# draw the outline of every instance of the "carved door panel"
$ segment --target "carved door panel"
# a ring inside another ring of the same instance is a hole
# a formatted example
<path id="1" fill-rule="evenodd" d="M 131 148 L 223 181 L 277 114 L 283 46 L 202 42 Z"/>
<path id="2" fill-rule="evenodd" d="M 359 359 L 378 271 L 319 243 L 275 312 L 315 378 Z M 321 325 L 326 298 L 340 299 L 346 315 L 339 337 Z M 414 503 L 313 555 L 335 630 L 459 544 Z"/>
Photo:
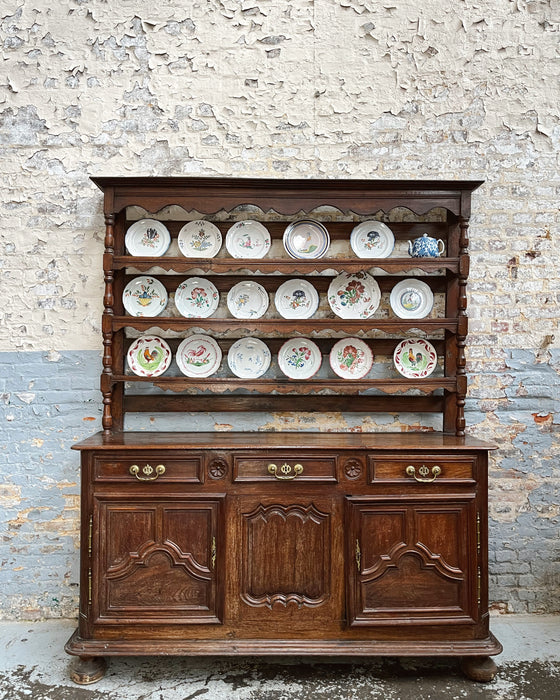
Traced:
<path id="1" fill-rule="evenodd" d="M 356 497 L 347 499 L 348 533 L 347 547 L 348 567 L 347 595 L 350 625 L 383 624 L 442 624 L 473 623 L 477 618 L 479 587 L 478 578 L 480 574 L 477 563 L 480 547 L 477 537 L 475 495 L 462 498 L 452 497 L 431 503 L 411 500 L 390 502 L 386 498 L 383 502 Z"/>
<path id="2" fill-rule="evenodd" d="M 219 623 L 222 617 L 223 599 L 220 583 L 222 536 L 222 497 L 210 497 L 203 499 L 131 499 L 99 498 L 95 500 L 93 538 L 92 546 L 98 550 L 97 566 L 92 573 L 93 608 L 96 621 L 103 624 L 121 623 L 125 620 L 170 624 L 179 623 Z"/>
<path id="3" fill-rule="evenodd" d="M 340 563 L 342 559 L 342 539 L 335 525 L 339 508 L 333 499 L 308 495 L 289 499 L 239 498 L 237 507 L 238 547 L 236 554 L 239 569 L 237 578 L 239 589 L 235 594 L 240 624 L 249 623 L 254 633 L 266 636 L 277 633 L 279 629 L 295 630 L 302 627 L 317 637 L 318 629 L 310 625 L 314 622 L 340 619 L 342 604 L 342 581 Z M 273 621 L 276 632 L 269 626 Z"/>

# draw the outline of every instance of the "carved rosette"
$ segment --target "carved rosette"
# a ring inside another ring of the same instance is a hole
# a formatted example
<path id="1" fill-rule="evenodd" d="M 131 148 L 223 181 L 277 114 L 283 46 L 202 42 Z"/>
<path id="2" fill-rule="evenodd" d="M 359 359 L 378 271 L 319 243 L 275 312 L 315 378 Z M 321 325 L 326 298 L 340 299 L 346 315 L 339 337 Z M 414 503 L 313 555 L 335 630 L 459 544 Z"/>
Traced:
<path id="1" fill-rule="evenodd" d="M 227 462 L 223 459 L 218 458 L 211 461 L 208 466 L 208 475 L 211 479 L 218 480 L 223 479 L 226 475 L 228 471 L 228 466 Z"/>
<path id="2" fill-rule="evenodd" d="M 349 480 L 357 480 L 362 475 L 362 471 L 363 467 L 359 459 L 351 458 L 346 461 L 344 465 L 344 471 L 345 477 Z"/>

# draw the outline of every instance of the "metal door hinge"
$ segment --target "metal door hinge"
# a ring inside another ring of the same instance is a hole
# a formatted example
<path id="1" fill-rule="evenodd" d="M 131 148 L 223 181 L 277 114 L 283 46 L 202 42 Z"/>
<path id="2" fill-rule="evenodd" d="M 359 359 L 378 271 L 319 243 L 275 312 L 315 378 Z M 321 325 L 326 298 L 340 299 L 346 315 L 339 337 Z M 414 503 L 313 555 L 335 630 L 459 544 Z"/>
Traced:
<path id="1" fill-rule="evenodd" d="M 477 552 L 479 556 L 481 552 L 481 520 L 480 513 L 478 513 L 477 516 Z"/>
<path id="2" fill-rule="evenodd" d="M 93 532 L 93 515 L 91 515 L 89 519 L 88 540 L 88 556 L 91 557 L 92 555 Z"/>
<path id="3" fill-rule="evenodd" d="M 479 565 L 477 568 L 477 602 L 480 607 L 481 601 L 481 568 Z"/>
<path id="4" fill-rule="evenodd" d="M 212 570 L 216 569 L 215 568 L 217 553 L 216 542 L 216 538 L 214 537 L 212 538 L 211 551 L 211 562 Z"/>

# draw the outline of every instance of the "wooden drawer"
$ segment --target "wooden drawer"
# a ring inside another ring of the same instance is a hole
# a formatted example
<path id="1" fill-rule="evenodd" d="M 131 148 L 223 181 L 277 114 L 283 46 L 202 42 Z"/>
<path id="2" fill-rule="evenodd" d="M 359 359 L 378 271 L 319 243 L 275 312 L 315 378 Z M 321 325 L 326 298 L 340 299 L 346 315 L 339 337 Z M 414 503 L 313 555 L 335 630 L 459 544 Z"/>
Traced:
<path id="1" fill-rule="evenodd" d="M 457 457 L 428 455 L 421 457 L 414 457 L 394 459 L 389 457 L 383 457 L 369 456 L 368 461 L 368 467 L 369 483 L 390 482 L 395 482 L 411 484 L 426 484 L 431 483 L 436 484 L 453 482 L 474 483 L 474 459 L 467 457 Z"/>
<path id="2" fill-rule="evenodd" d="M 156 483 L 203 483 L 202 455 L 192 454 L 186 455 L 176 453 L 167 454 L 163 453 L 155 454 L 141 453 L 143 454 L 109 455 L 105 454 L 93 457 L 93 477 L 96 482 Z"/>
<path id="3" fill-rule="evenodd" d="M 273 482 L 337 482 L 336 469 L 337 459 L 336 455 L 307 455 L 299 453 L 294 454 L 286 453 L 272 454 L 268 453 L 264 456 L 246 455 L 234 455 L 233 477 L 235 482 L 258 482 L 262 481 Z"/>

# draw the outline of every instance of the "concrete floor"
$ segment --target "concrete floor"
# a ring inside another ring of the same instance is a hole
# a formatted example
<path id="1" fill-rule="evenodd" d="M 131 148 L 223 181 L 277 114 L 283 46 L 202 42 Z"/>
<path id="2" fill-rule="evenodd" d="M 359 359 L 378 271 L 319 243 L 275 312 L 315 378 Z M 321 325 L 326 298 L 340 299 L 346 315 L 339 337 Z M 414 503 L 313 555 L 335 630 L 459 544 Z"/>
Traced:
<path id="1" fill-rule="evenodd" d="M 492 619 L 491 629 L 504 646 L 504 653 L 495 659 L 500 668 L 497 678 L 491 684 L 478 684 L 464 678 L 455 659 L 380 659 L 347 661 L 327 660 L 304 663 L 297 659 L 213 658 L 114 658 L 110 660 L 107 675 L 94 686 L 76 686 L 67 678 L 72 659 L 63 652 L 63 645 L 74 630 L 74 621 L 57 620 L 35 623 L 0 623 L 0 700 L 7 700 L 203 700 L 409 700 L 454 700 L 476 698 L 488 700 L 560 700 L 560 616 L 548 617 L 503 616 Z"/>

